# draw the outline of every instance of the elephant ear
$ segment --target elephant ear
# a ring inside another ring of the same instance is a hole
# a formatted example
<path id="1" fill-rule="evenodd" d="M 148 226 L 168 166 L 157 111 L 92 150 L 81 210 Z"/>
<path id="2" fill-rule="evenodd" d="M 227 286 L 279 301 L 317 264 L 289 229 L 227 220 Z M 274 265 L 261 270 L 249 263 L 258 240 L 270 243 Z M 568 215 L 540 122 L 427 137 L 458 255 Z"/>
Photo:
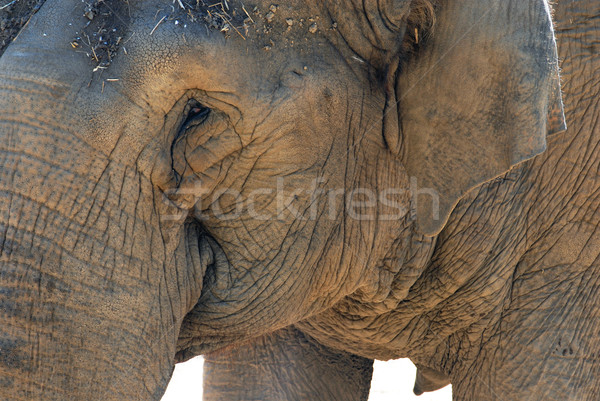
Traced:
<path id="1" fill-rule="evenodd" d="M 549 8 L 544 0 L 503 1 L 495 0 L 443 1 L 436 10 L 436 23 L 428 39 L 419 44 L 413 56 L 400 65 L 391 92 L 397 99 L 388 100 L 388 104 L 397 104 L 398 119 L 393 123 L 384 123 L 384 135 L 389 147 L 400 154 L 412 182 L 413 198 L 413 213 L 418 231 L 426 235 L 434 235 L 440 232 L 459 199 L 469 190 L 504 173 L 517 164 L 545 151 L 547 134 L 565 129 L 558 74 L 556 49 Z"/>

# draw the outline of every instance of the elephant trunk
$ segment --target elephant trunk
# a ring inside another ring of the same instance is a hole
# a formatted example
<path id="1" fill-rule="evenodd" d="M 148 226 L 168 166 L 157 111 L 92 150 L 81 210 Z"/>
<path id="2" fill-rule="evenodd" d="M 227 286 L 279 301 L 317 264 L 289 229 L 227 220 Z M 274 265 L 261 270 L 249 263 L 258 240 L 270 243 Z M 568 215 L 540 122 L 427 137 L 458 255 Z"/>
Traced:
<path id="1" fill-rule="evenodd" d="M 198 258 L 198 250 L 206 248 L 195 225 L 167 225 L 162 221 L 154 200 L 160 197 L 149 178 L 140 173 L 136 165 L 122 163 L 87 143 L 82 117 L 71 112 L 73 99 L 80 83 L 75 76 L 71 82 L 55 75 L 52 68 L 22 61 L 36 56 L 32 48 L 10 47 L 0 61 L 0 152 L 0 344 L 0 400 L 133 399 L 160 399 L 172 372 L 175 347 L 181 321 L 200 295 L 204 268 Z"/>

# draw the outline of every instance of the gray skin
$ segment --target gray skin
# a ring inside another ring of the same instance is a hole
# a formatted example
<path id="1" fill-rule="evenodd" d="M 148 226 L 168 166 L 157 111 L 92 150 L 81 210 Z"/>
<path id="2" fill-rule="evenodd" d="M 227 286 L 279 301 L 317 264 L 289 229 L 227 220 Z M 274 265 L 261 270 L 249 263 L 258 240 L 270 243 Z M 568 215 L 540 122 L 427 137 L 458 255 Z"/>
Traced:
<path id="1" fill-rule="evenodd" d="M 594 389 L 586 376 L 593 346 L 593 280 L 585 280 L 595 261 L 592 212 L 593 150 L 588 134 L 573 148 L 575 134 L 563 136 L 556 52 L 547 4 L 543 0 L 443 1 L 433 13 L 424 1 L 354 2 L 350 1 L 288 2 L 269 15 L 269 2 L 242 5 L 229 0 L 230 30 L 217 18 L 214 26 L 197 17 L 205 7 L 188 14 L 163 0 L 106 1 L 108 11 L 97 13 L 87 29 L 86 5 L 78 0 L 47 0 L 0 58 L 0 394 L 1 399 L 159 400 L 177 361 L 216 350 L 227 360 L 228 347 L 250 339 L 255 362 L 273 356 L 272 372 L 280 372 L 279 360 L 293 360 L 288 381 L 306 379 L 305 394 L 330 394 L 332 399 L 366 398 L 372 359 L 404 356 L 453 380 L 456 399 L 529 398 L 550 390 L 583 398 Z M 341 196 L 330 198 L 326 191 L 407 189 L 413 180 L 427 190 L 420 197 L 401 190 L 389 194 L 386 203 L 364 211 L 374 219 L 357 219 Z M 213 369 L 215 397 L 245 397 L 243 385 Z M 245 207 L 234 219 L 223 219 L 214 210 L 231 211 L 253 198 L 262 220 Z M 281 176 L 292 207 L 280 212 L 275 190 Z M 528 160 L 544 151 L 550 133 L 549 146 L 563 146 L 549 163 Z M 297 399 L 302 396 L 283 386 L 273 392 L 275 399 Z M 113 53 L 94 47 L 102 26 Z M 241 28 L 247 10 L 252 15 L 247 32 Z M 562 269 L 565 274 L 547 274 L 543 269 Z M 239 195 L 216 197 L 226 189 Z M 275 381 L 263 379 L 259 388 Z"/>
<path id="2" fill-rule="evenodd" d="M 466 195 L 458 204 L 436 242 L 434 252 L 408 293 L 393 304 L 346 299 L 330 310 L 297 324 L 297 335 L 278 336 L 276 344 L 265 343 L 273 352 L 263 351 L 255 362 L 271 372 L 286 371 L 284 380 L 276 378 L 268 383 L 251 379 L 254 371 L 238 369 L 235 379 L 228 370 L 245 351 L 240 350 L 206 355 L 206 369 L 212 375 L 205 385 L 205 400 L 241 400 L 249 382 L 251 391 L 270 395 L 284 384 L 286 389 L 297 389 L 297 382 L 308 382 L 320 400 L 367 400 L 361 393 L 348 386 L 347 391 L 330 395 L 327 389 L 338 388 L 333 375 L 322 374 L 323 366 L 349 378 L 366 368 L 347 365 L 345 351 L 372 358 L 410 357 L 418 368 L 414 392 L 432 391 L 453 382 L 453 400 L 597 400 L 600 393 L 600 339 L 598 332 L 600 297 L 597 290 L 600 271 L 600 238 L 597 231 L 600 184 L 598 180 L 600 131 L 599 118 L 600 56 L 597 45 L 600 39 L 600 4 L 590 0 L 559 1 L 554 4 L 554 16 L 568 131 L 550 137 L 546 152 Z M 290 373 L 299 363 L 290 364 L 279 350 L 306 339 L 308 334 L 337 352 L 337 368 L 332 367 L 332 357 L 321 352 L 297 354 L 310 369 Z M 303 392 L 267 396 L 263 400 L 300 400 Z M 285 383 L 286 378 L 296 375 L 304 379 Z M 227 396 L 221 397 L 223 387 L 228 389 Z"/>

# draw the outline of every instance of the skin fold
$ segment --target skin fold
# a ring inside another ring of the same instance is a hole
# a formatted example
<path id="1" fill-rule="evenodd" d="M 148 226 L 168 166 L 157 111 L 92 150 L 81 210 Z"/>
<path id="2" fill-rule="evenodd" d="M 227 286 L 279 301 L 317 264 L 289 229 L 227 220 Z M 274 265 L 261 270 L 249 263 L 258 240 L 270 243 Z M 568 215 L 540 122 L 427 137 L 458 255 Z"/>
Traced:
<path id="1" fill-rule="evenodd" d="M 594 399 L 597 356 L 594 352 L 596 238 L 595 123 L 594 69 L 584 69 L 597 33 L 585 17 L 598 15 L 596 6 L 584 1 L 554 5 L 569 131 L 564 132 L 558 63 L 548 4 L 544 1 L 333 1 L 270 3 L 172 4 L 163 0 L 117 1 L 88 4 L 73 0 L 46 0 L 0 58 L 0 399 L 160 400 L 176 362 L 207 353 L 206 399 L 367 399 L 373 359 L 409 357 L 422 369 L 418 389 L 431 390 L 451 380 L 455 399 Z M 347 202 L 346 194 L 386 194 L 373 204 Z"/>

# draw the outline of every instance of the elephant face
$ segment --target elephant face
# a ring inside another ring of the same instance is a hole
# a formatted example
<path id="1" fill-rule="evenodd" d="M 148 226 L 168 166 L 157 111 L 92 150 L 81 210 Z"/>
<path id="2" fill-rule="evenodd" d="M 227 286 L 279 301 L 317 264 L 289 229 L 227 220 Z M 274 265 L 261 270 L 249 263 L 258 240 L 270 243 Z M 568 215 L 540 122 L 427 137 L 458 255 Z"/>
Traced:
<path id="1" fill-rule="evenodd" d="M 58 348 L 75 367 L 86 352 L 106 361 L 106 355 L 137 349 L 146 365 L 157 374 L 146 390 L 161 392 L 178 349 L 181 359 L 291 324 L 328 308 L 347 295 L 386 298 L 385 284 L 402 273 L 409 243 L 430 249 L 457 200 L 468 190 L 544 150 L 546 134 L 562 124 L 545 122 L 551 110 L 561 115 L 554 44 L 547 5 L 539 0 L 511 3 L 491 1 L 444 2 L 436 9 L 427 1 L 353 2 L 291 2 L 277 6 L 267 2 L 175 3 L 153 0 L 129 2 L 105 1 L 92 6 L 76 1 L 48 0 L 0 59 L 3 150 L 7 161 L 0 182 L 9 195 L 3 199 L 2 270 L 25 295 L 10 301 L 16 311 L 8 319 L 22 323 L 23 331 L 12 332 L 15 353 L 27 354 L 27 332 L 41 333 L 40 323 L 15 309 L 24 303 L 40 310 L 51 307 L 57 335 L 46 339 L 49 367 Z M 115 343 L 111 351 L 90 351 L 96 344 Z M 66 338 L 92 342 L 92 348 L 65 342 Z M 114 394 L 134 388 L 117 382 Z"/>

